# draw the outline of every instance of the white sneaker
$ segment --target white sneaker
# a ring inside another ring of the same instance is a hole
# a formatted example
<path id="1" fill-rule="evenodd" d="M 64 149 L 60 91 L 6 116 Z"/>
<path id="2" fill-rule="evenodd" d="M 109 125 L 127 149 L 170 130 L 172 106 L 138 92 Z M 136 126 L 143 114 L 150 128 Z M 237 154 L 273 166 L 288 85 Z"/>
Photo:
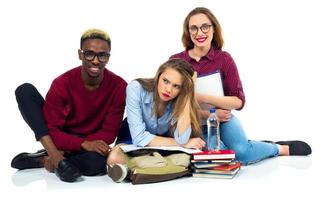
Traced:
<path id="1" fill-rule="evenodd" d="M 128 169 L 126 165 L 119 164 L 115 164 L 112 166 L 108 165 L 108 175 L 114 182 L 119 183 L 123 181 L 127 176 L 128 172 Z"/>

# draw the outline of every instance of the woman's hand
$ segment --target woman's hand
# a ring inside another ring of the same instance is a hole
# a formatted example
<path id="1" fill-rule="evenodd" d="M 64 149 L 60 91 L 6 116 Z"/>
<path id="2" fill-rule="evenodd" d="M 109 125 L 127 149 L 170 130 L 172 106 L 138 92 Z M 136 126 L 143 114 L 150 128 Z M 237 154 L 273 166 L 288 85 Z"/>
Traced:
<path id="1" fill-rule="evenodd" d="M 231 116 L 231 110 L 217 109 L 216 110 L 216 116 L 218 121 L 221 122 L 226 122 L 230 120 Z"/>
<path id="2" fill-rule="evenodd" d="M 201 138 L 190 138 L 187 143 L 182 146 L 185 148 L 190 148 L 197 149 L 201 150 L 206 144 Z"/>
<path id="3" fill-rule="evenodd" d="M 193 83 L 196 83 L 197 78 L 198 74 L 196 71 L 195 71 L 192 77 Z"/>

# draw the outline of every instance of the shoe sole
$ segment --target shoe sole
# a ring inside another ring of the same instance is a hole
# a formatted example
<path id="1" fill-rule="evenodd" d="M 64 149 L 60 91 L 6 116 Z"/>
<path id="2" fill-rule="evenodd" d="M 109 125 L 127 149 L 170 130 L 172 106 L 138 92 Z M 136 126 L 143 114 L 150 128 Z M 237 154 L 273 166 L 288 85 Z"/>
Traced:
<path id="1" fill-rule="evenodd" d="M 127 174 L 127 168 L 125 166 L 118 164 L 116 164 L 111 167 L 112 166 L 108 166 L 108 175 L 114 182 L 119 183 L 121 182 L 126 178 Z"/>

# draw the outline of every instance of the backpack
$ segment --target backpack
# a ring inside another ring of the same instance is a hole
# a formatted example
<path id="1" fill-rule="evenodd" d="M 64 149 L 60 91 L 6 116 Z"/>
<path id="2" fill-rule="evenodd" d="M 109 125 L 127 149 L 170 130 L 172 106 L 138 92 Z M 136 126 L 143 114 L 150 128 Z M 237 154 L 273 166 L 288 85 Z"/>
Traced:
<path id="1" fill-rule="evenodd" d="M 185 153 L 179 152 L 175 152 L 151 149 L 144 149 L 128 152 L 127 153 L 127 165 L 130 171 L 129 180 L 134 184 L 140 184 L 153 183 L 172 180 L 178 178 L 186 176 L 191 176 L 191 172 L 189 168 L 190 162 L 190 155 Z"/>

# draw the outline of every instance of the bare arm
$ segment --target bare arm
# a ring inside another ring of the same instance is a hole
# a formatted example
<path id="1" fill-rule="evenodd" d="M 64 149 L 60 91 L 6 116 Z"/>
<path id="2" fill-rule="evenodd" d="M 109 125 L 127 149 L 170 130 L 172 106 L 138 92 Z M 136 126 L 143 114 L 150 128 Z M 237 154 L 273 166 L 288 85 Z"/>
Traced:
<path id="1" fill-rule="evenodd" d="M 179 146 L 179 144 L 177 144 L 174 138 L 166 137 L 159 136 L 155 136 L 147 146 L 151 147 L 156 146 Z"/>
<path id="2" fill-rule="evenodd" d="M 177 144 L 174 138 L 170 138 L 166 137 L 157 136 L 146 146 L 151 146 L 149 147 L 156 146 L 181 146 L 185 148 L 188 148 L 201 149 L 205 146 L 205 142 L 200 138 L 190 138 L 188 142 L 185 144 L 181 145 Z"/>
<path id="3" fill-rule="evenodd" d="M 221 122 L 225 122 L 230 120 L 231 116 L 231 110 L 220 109 L 216 109 L 216 115 L 217 119 Z M 210 114 L 208 110 L 203 110 L 202 109 L 198 110 L 198 111 L 202 119 L 206 120 L 209 116 Z"/>
<path id="4" fill-rule="evenodd" d="M 242 102 L 238 97 L 234 96 L 223 96 L 223 97 L 197 93 L 196 96 L 198 103 L 204 103 L 209 104 L 215 107 L 217 107 L 228 110 L 232 110 L 241 108 L 242 104 Z"/>
<path id="5" fill-rule="evenodd" d="M 55 167 L 56 168 L 58 167 L 58 163 L 66 157 L 63 156 L 63 152 L 59 151 L 56 147 L 51 138 L 49 135 L 44 135 L 46 136 L 41 137 L 40 141 L 42 145 L 43 145 L 47 152 L 50 158 L 52 163 Z"/>

